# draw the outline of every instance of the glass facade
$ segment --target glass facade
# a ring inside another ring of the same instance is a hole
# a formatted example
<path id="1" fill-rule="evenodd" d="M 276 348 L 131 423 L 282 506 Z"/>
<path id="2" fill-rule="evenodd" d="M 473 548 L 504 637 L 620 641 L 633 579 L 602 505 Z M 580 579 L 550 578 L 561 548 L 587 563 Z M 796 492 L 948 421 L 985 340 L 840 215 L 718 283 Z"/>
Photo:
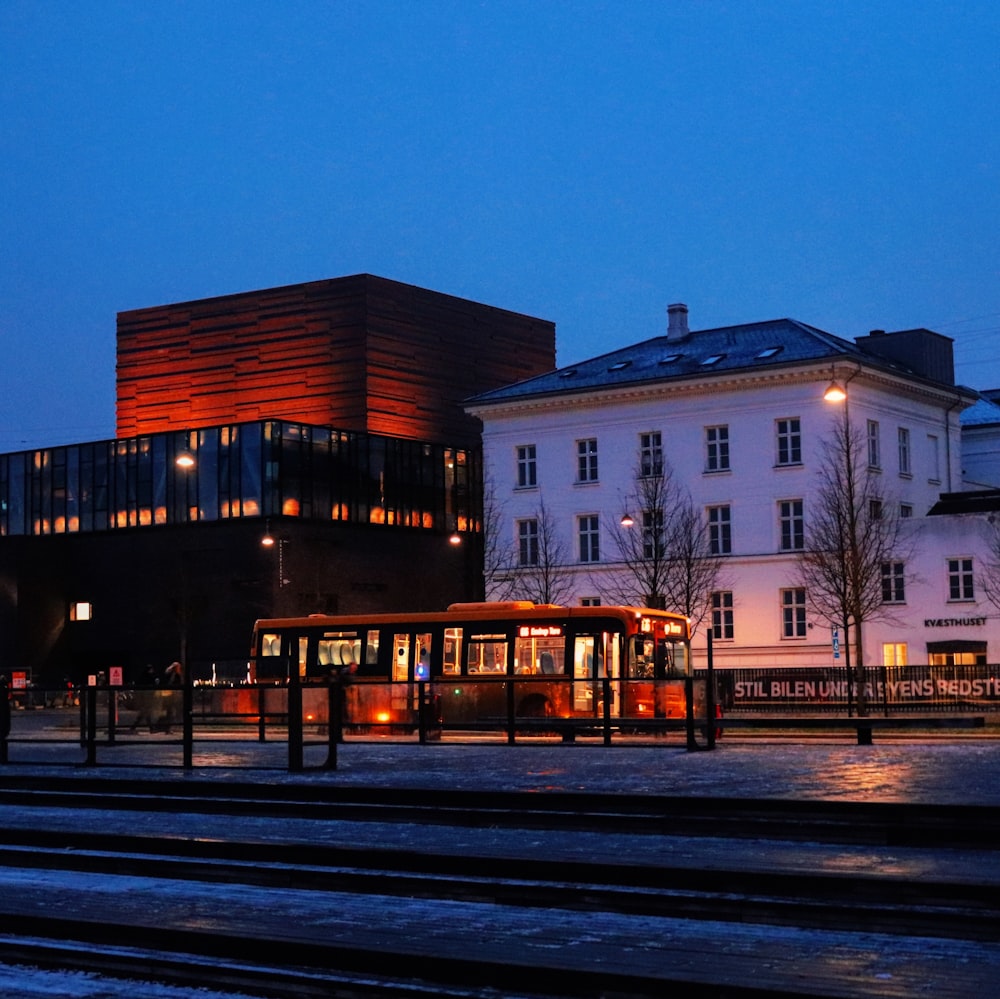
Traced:
<path id="1" fill-rule="evenodd" d="M 278 516 L 414 528 L 442 532 L 479 530 L 480 457 L 476 451 L 423 442 L 282 421 L 261 421 L 19 452 L 0 455 L 0 536 L 69 534 L 241 518 Z M 176 463 L 184 455 L 194 460 L 188 469 Z"/>

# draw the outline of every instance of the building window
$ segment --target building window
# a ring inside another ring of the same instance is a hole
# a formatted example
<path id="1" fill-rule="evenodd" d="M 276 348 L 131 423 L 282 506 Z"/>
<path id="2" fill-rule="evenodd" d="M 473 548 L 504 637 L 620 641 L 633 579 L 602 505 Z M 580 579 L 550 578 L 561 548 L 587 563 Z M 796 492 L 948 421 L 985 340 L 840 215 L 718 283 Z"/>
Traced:
<path id="1" fill-rule="evenodd" d="M 897 439 L 898 443 L 898 452 L 899 474 L 903 476 L 909 476 L 911 472 L 910 449 L 910 434 L 908 429 L 903 427 L 899 427 Z"/>
<path id="2" fill-rule="evenodd" d="M 707 509 L 710 549 L 712 555 L 728 555 L 732 553 L 731 530 L 731 509 L 729 504 L 718 506 L 712 506 Z"/>
<path id="3" fill-rule="evenodd" d="M 868 463 L 869 468 L 876 469 L 881 469 L 880 440 L 879 421 L 871 420 L 867 420 L 867 429 Z"/>
<path id="4" fill-rule="evenodd" d="M 640 467 L 642 477 L 660 476 L 663 472 L 663 462 L 661 432 L 640 433 Z"/>
<path id="5" fill-rule="evenodd" d="M 779 501 L 780 545 L 780 551 L 799 551 L 804 549 L 804 526 L 803 503 L 801 499 Z"/>
<path id="6" fill-rule="evenodd" d="M 929 481 L 933 483 L 939 483 L 941 479 L 939 442 L 937 435 L 927 435 L 928 446 L 930 475 L 929 473 Z"/>
<path id="7" fill-rule="evenodd" d="M 663 533 L 663 512 L 660 508 L 653 510 L 644 510 L 642 514 L 642 526 L 643 558 L 649 560 L 662 558 L 664 554 Z"/>
<path id="8" fill-rule="evenodd" d="M 907 665 L 907 643 L 883 643 L 882 650 L 882 664 L 886 667 L 898 667 Z"/>
<path id="9" fill-rule="evenodd" d="M 580 597 L 580 606 L 586 607 L 595 606 L 601 606 L 601 598 L 596 596 Z"/>
<path id="10" fill-rule="evenodd" d="M 583 563 L 593 563 L 600 561 L 599 550 L 599 517 L 595 515 L 586 515 L 578 518 L 579 556 L 579 561 Z"/>
<path id="11" fill-rule="evenodd" d="M 801 464 L 801 441 L 800 420 L 795 417 L 776 420 L 777 446 L 777 464 L 781 466 Z"/>
<path id="12" fill-rule="evenodd" d="M 970 601 L 974 599 L 973 562 L 972 558 L 954 558 L 947 561 L 948 568 L 949 600 L 954 601 Z"/>
<path id="13" fill-rule="evenodd" d="M 525 567 L 538 565 L 539 557 L 538 520 L 533 518 L 518 521 L 518 549 L 519 565 Z"/>
<path id="14" fill-rule="evenodd" d="M 905 595 L 904 562 L 886 562 L 881 564 L 882 588 L 882 603 L 905 603 Z"/>
<path id="15" fill-rule="evenodd" d="M 730 470 L 730 464 L 728 425 L 706 427 L 706 471 L 713 472 Z"/>
<path id="16" fill-rule="evenodd" d="M 716 591 L 711 594 L 712 620 L 712 635 L 715 640 L 732 640 L 734 635 L 733 596 L 732 591 Z"/>
<path id="17" fill-rule="evenodd" d="M 782 625 L 782 638 L 804 638 L 806 634 L 806 590 L 802 588 L 781 589 Z"/>
<path id="18" fill-rule="evenodd" d="M 907 518 L 912 517 L 913 513 L 913 505 L 904 503 L 900 505 L 900 518 Z"/>
<path id="19" fill-rule="evenodd" d="M 536 445 L 517 446 L 517 488 L 528 488 L 537 486 L 537 472 Z"/>
<path id="20" fill-rule="evenodd" d="M 578 459 L 577 482 L 598 482 L 597 439 L 586 439 L 577 442 L 577 455 Z"/>

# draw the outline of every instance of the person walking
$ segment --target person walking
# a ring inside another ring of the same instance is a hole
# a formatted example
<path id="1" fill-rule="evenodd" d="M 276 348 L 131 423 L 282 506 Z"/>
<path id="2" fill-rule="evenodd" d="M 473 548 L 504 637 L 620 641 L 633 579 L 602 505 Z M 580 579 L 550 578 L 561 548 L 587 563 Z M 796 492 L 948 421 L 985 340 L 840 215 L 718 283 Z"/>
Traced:
<path id="1" fill-rule="evenodd" d="M 166 702 L 165 723 L 165 731 L 168 735 L 179 714 L 177 700 L 179 696 L 178 692 L 184 685 L 183 665 L 178 661 L 174 661 L 166 669 L 164 675 L 164 685 L 168 692 L 165 697 Z"/>
<path id="2" fill-rule="evenodd" d="M 158 685 L 157 676 L 152 664 L 147 664 L 133 693 L 133 697 L 136 713 L 130 730 L 135 733 L 140 725 L 148 725 L 152 733 L 154 723 L 153 716 L 153 710 L 156 698 L 155 691 Z"/>

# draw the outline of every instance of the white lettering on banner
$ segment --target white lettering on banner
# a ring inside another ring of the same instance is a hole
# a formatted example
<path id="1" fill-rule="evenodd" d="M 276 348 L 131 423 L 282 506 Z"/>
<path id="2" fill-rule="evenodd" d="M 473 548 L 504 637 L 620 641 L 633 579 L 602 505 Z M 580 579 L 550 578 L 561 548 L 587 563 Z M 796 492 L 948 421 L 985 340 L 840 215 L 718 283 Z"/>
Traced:
<path id="1" fill-rule="evenodd" d="M 867 698 L 880 700 L 887 698 L 895 704 L 939 698 L 971 698 L 1000 701 L 1000 675 L 965 678 L 942 676 L 886 681 L 872 675 L 877 668 L 869 667 L 870 673 L 864 686 Z M 802 705 L 846 700 L 851 693 L 846 679 L 784 679 L 773 675 L 765 678 L 749 680 L 736 679 L 731 688 L 734 708 L 744 704 L 767 702 L 795 702 Z"/>
<path id="2" fill-rule="evenodd" d="M 946 696 L 970 696 L 979 697 L 996 696 L 1000 691 L 1000 680 L 995 678 L 973 680 L 965 679 L 938 679 L 937 684 L 938 694 Z"/>
<path id="3" fill-rule="evenodd" d="M 934 682 L 930 679 L 923 680 L 889 681 L 888 686 L 888 691 L 891 697 L 898 699 L 902 699 L 934 696 Z"/>

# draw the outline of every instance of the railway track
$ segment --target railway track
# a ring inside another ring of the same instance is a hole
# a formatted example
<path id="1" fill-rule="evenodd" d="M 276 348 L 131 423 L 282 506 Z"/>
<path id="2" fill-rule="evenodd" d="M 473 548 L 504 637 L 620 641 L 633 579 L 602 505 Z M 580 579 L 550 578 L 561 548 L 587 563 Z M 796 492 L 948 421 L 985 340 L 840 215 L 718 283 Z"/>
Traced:
<path id="1" fill-rule="evenodd" d="M 996 867 L 1000 810 L 586 794 L 494 794 L 206 782 L 147 782 L 14 778 L 0 779 L 0 959 L 92 967 L 106 974 L 142 974 L 265 995 L 648 995 L 696 981 L 701 995 L 896 995 L 890 986 L 907 981 L 898 956 L 905 953 L 911 984 L 943 966 L 941 954 L 953 954 L 956 961 L 936 995 L 967 995 L 977 990 L 969 975 L 1000 972 L 1000 875 L 982 876 Z M 873 939 L 893 958 L 893 980 L 847 974 L 843 955 L 855 952 L 871 968 Z M 760 971 L 761 947 L 771 956 Z"/>

